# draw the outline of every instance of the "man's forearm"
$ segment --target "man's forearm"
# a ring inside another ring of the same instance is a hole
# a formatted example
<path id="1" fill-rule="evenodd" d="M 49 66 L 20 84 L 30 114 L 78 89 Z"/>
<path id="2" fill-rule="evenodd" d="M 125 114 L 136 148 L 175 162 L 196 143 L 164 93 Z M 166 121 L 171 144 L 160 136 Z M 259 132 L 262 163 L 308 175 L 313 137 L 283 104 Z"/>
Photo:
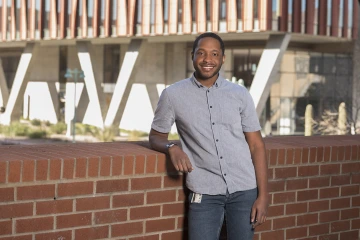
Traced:
<path id="1" fill-rule="evenodd" d="M 255 170 L 257 183 L 259 192 L 259 196 L 267 195 L 268 193 L 268 175 L 267 177 L 268 171 L 267 164 L 266 160 L 265 149 L 264 147 L 257 147 L 252 153 L 252 157 Z"/>

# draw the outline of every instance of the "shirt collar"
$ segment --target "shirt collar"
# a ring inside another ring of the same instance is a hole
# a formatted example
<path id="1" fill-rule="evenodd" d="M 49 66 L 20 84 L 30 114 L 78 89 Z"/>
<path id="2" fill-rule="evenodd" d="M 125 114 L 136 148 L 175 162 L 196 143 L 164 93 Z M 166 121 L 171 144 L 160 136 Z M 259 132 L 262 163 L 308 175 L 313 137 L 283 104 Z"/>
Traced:
<path id="1" fill-rule="evenodd" d="M 199 88 L 207 88 L 204 86 L 196 79 L 195 74 L 194 72 L 191 77 L 191 82 L 192 80 L 193 84 Z M 219 88 L 225 79 L 224 78 L 219 75 L 221 74 L 219 74 L 217 79 L 212 87 Z"/>

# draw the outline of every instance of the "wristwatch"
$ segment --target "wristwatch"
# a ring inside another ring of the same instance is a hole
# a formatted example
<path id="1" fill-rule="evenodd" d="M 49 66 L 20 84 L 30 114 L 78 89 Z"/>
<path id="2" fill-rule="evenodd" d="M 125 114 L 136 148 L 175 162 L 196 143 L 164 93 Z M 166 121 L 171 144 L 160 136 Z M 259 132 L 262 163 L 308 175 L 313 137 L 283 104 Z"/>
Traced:
<path id="1" fill-rule="evenodd" d="M 174 146 L 178 144 L 171 142 L 167 144 L 166 145 L 167 149 L 169 149 Z"/>

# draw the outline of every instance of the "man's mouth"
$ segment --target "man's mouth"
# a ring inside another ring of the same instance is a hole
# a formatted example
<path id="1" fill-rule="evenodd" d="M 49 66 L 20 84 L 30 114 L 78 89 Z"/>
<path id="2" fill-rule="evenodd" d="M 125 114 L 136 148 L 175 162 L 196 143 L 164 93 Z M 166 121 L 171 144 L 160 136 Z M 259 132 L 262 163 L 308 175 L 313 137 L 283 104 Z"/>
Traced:
<path id="1" fill-rule="evenodd" d="M 201 68 L 205 71 L 210 71 L 215 68 L 214 67 L 214 66 L 201 66 Z"/>

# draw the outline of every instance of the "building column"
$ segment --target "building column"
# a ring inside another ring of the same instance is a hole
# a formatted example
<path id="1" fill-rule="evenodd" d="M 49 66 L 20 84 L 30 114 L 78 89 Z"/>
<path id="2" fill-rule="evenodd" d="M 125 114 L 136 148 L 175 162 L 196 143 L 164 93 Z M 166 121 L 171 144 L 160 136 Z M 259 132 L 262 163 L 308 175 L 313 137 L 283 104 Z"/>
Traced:
<path id="1" fill-rule="evenodd" d="M 9 125 L 13 119 L 20 118 L 21 114 L 22 105 L 23 97 L 27 83 L 29 79 L 28 74 L 29 76 L 29 70 L 34 61 L 33 60 L 34 56 L 35 43 L 27 43 L 21 56 L 17 69 L 14 80 L 8 100 L 6 106 L 6 111 L 2 114 L 1 123 L 5 125 Z"/>
<path id="2" fill-rule="evenodd" d="M 360 62 L 360 17 L 357 18 L 358 23 L 357 25 L 358 29 L 356 38 L 354 42 L 353 59 L 353 86 L 352 107 L 352 117 L 354 122 L 354 126 L 352 126 L 352 133 L 360 134 L 360 70 L 359 66 Z"/>
<path id="3" fill-rule="evenodd" d="M 0 59 L 0 107 L 5 107 L 8 101 L 9 95 L 9 90 L 7 84 L 6 79 L 3 68 L 2 63 L 1 57 Z"/>
<path id="4" fill-rule="evenodd" d="M 83 121 L 83 123 L 96 126 L 103 129 L 103 120 L 100 103 L 99 96 L 103 95 L 101 91 L 101 83 L 95 80 L 93 69 L 93 65 L 91 59 L 89 51 L 89 43 L 82 41 L 76 43 L 78 55 L 79 60 L 81 68 L 85 76 L 84 80 L 89 99 L 89 103 L 87 107 Z"/>
<path id="5" fill-rule="evenodd" d="M 136 70 L 141 57 L 146 47 L 146 41 L 139 39 L 133 39 L 130 43 L 122 64 L 117 81 L 115 86 L 114 91 L 105 120 L 105 126 L 109 127 L 113 125 L 118 126 L 120 122 L 132 84 L 133 84 L 134 79 L 132 76 Z"/>
<path id="6" fill-rule="evenodd" d="M 260 116 L 264 108 L 270 93 L 270 89 L 272 84 L 278 77 L 281 62 L 290 40 L 291 36 L 290 34 L 282 34 L 280 35 L 270 35 L 265 48 L 261 56 L 257 70 L 255 75 L 250 89 L 250 93 L 253 98 L 256 109 L 258 116 Z"/>

